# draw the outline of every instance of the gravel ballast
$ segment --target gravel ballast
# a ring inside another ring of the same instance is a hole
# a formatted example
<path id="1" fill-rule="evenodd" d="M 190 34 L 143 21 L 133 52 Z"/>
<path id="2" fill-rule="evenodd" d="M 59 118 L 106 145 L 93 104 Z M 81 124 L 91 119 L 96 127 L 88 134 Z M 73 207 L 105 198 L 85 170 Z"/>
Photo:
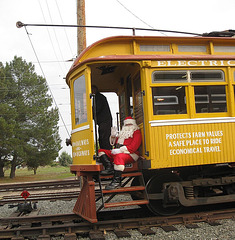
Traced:
<path id="1" fill-rule="evenodd" d="M 120 238 L 123 239 L 149 239 L 172 240 L 180 240 L 184 239 L 193 240 L 230 240 L 235 239 L 235 221 L 230 219 L 226 220 L 222 220 L 218 221 L 221 225 L 216 226 L 212 226 L 206 223 L 198 223 L 199 228 L 189 229 L 182 225 L 175 225 L 178 231 L 169 232 L 165 232 L 163 229 L 155 227 L 150 228 L 155 232 L 155 235 L 144 236 L 136 230 L 128 230 L 131 236 L 130 238 Z M 37 204 L 38 209 L 40 209 L 39 215 L 45 215 L 49 213 L 52 214 L 67 213 L 71 213 L 74 206 L 76 199 L 71 201 L 58 201 L 54 202 L 46 201 L 42 201 Z M 8 209 L 8 205 L 3 205 L 5 206 L 0 207 L 0 218 L 8 217 L 17 209 L 15 208 Z M 108 232 L 104 235 L 106 240 L 118 239 L 113 232 Z M 57 237 L 51 239 L 56 240 L 63 239 L 63 237 Z M 90 238 L 83 238 L 79 236 L 78 239 L 84 240 L 88 240 Z"/>

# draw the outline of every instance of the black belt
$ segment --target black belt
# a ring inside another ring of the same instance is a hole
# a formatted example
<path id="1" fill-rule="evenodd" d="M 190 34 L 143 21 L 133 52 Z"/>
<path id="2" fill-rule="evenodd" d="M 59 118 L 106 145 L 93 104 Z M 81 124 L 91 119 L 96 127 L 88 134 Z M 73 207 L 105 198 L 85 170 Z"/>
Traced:
<path id="1" fill-rule="evenodd" d="M 116 146 L 116 148 L 119 148 L 125 145 L 117 143 Z"/>

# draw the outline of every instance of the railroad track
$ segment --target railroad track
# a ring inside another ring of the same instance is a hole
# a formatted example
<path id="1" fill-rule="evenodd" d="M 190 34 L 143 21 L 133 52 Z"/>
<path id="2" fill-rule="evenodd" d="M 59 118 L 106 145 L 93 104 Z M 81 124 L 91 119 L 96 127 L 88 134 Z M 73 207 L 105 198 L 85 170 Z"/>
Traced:
<path id="1" fill-rule="evenodd" d="M 25 200 L 21 195 L 22 191 L 27 190 L 30 194 L 27 199 L 27 201 L 36 202 L 46 200 L 52 201 L 61 200 L 65 200 L 67 201 L 72 199 L 77 198 L 80 192 L 80 182 L 74 179 L 72 180 L 64 180 L 48 181 L 44 181 L 28 183 L 4 184 L 0 184 L 0 206 L 7 204 L 23 203 Z"/>
<path id="2" fill-rule="evenodd" d="M 84 236 L 89 236 L 89 238 L 93 240 L 100 239 L 105 239 L 104 234 L 108 231 L 113 231 L 118 237 L 131 237 L 127 230 L 133 229 L 137 229 L 141 234 L 146 235 L 155 234 L 155 232 L 149 228 L 153 227 L 162 228 L 165 232 L 173 231 L 177 231 L 177 228 L 173 226 L 178 224 L 186 226 L 188 228 L 196 228 L 198 222 L 205 222 L 211 225 L 218 225 L 217 220 L 230 219 L 234 219 L 235 215 L 235 209 L 222 210 L 203 212 L 182 214 L 173 216 L 162 217 L 146 217 L 144 213 L 135 215 L 138 211 L 136 209 L 132 211 L 129 209 L 127 214 L 126 210 L 120 210 L 116 212 L 112 211 L 108 211 L 100 212 L 99 215 L 100 220 L 95 225 L 83 220 L 78 216 L 74 214 L 48 215 L 44 216 L 24 216 L 16 217 L 0 218 L 0 239 L 22 239 L 25 237 L 33 236 L 39 239 L 50 239 L 51 236 L 63 235 L 65 239 L 76 239 L 77 235 Z M 119 219 L 110 219 L 111 216 L 119 216 Z M 122 219 L 121 216 L 130 216 L 128 219 Z M 101 219 L 106 219 L 105 221 Z"/>
<path id="3" fill-rule="evenodd" d="M 26 201 L 21 195 L 22 191 L 26 190 L 30 194 L 27 199 L 27 201 L 36 202 L 43 200 L 52 200 L 50 201 L 59 200 L 67 200 L 78 197 L 80 190 L 79 180 L 71 179 L 73 180 L 63 180 L 45 181 L 21 183 L 7 184 L 0 184 L 0 206 L 7 204 L 20 203 Z"/>
<path id="4" fill-rule="evenodd" d="M 64 192 L 56 192 L 50 193 L 52 192 L 46 193 L 44 192 L 36 194 L 30 194 L 30 195 L 27 199 L 27 201 L 36 202 L 46 200 L 52 201 L 61 200 L 65 200 L 67 201 L 72 199 L 77 198 L 80 192 L 80 191 L 75 190 L 77 191 L 69 192 L 70 191 Z M 6 204 L 22 203 L 25 202 L 25 199 L 18 195 L 13 195 L 11 196 L 5 196 L 1 197 L 0 202 L 0 206 L 2 206 Z"/>
<path id="5" fill-rule="evenodd" d="M 27 182 L 21 183 L 1 184 L 0 185 L 0 193 L 7 192 L 12 191 L 10 192 L 22 191 L 26 189 L 26 190 L 31 191 L 39 190 L 52 189 L 59 189 L 70 188 L 79 187 L 80 182 L 78 180 L 74 179 L 70 179 L 68 180 L 63 180 L 43 181 Z"/>

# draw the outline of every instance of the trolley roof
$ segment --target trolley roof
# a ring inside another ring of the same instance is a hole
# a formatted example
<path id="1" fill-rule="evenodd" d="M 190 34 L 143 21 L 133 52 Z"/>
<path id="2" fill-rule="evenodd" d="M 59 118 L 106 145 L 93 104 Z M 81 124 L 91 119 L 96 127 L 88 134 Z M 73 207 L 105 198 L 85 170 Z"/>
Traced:
<path id="1" fill-rule="evenodd" d="M 235 38 L 227 37 L 177 37 L 155 36 L 115 36 L 102 39 L 94 43 L 85 49 L 76 59 L 66 77 L 66 80 L 69 85 L 69 77 L 72 72 L 79 67 L 90 62 L 99 61 L 131 61 L 169 59 L 183 59 L 181 60 L 190 59 L 231 59 L 231 60 L 235 59 Z"/>

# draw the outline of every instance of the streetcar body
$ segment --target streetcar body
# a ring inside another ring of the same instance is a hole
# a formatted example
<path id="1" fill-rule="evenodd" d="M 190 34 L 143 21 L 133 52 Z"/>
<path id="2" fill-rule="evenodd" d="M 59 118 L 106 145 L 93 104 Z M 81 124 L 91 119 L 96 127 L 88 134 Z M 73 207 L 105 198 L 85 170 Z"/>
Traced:
<path id="1" fill-rule="evenodd" d="M 120 36 L 103 39 L 95 43 L 83 51 L 75 61 L 68 74 L 66 80 L 71 90 L 71 107 L 72 129 L 71 139 L 73 156 L 73 164 L 70 171 L 79 172 L 83 165 L 97 165 L 92 108 L 91 85 L 96 85 L 101 92 L 113 92 L 117 94 L 119 103 L 119 121 L 121 126 L 126 116 L 133 115 L 142 133 L 141 160 L 142 171 L 144 172 L 150 201 L 160 200 L 166 209 L 168 202 L 176 206 L 180 204 L 187 206 L 216 203 L 213 197 L 223 196 L 218 202 L 235 200 L 235 182 L 233 166 L 235 162 L 235 152 L 233 144 L 235 133 L 235 39 L 226 37 L 156 37 Z M 154 186 L 158 175 L 166 176 L 158 196 L 154 195 Z M 150 207 L 155 212 L 159 212 L 154 207 Z M 167 200 L 163 194 L 167 192 Z M 205 196 L 206 201 L 200 199 Z"/>

